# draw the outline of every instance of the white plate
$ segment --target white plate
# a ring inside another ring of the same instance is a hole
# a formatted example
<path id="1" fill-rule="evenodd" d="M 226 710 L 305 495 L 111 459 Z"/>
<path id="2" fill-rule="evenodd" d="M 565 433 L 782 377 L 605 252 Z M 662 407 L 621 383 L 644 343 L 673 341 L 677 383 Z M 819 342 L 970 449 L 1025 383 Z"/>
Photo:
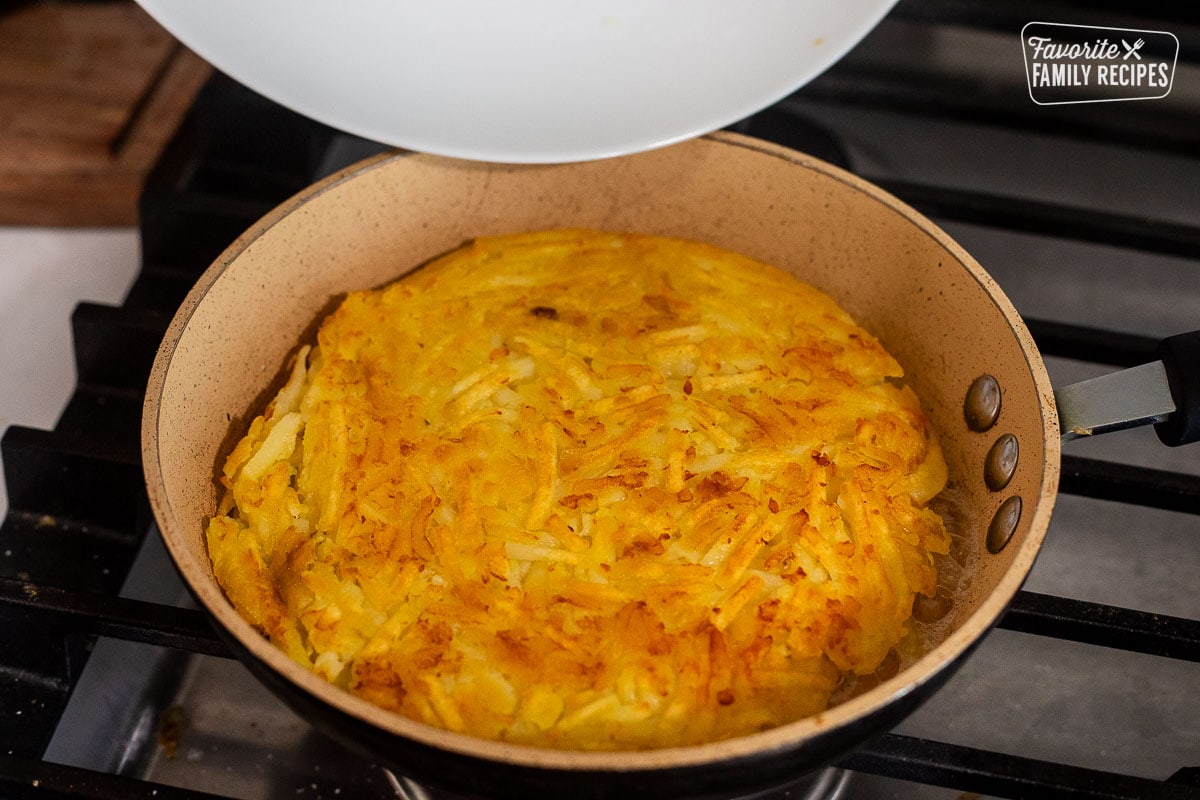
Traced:
<path id="1" fill-rule="evenodd" d="M 179 39 L 219 69 L 275 101 L 342 130 L 399 147 L 477 160 L 536 163 L 588 160 L 646 150 L 721 128 L 782 98 L 828 68 L 880 21 L 896 0 L 285 0 L 138 0 L 145 9 Z"/>

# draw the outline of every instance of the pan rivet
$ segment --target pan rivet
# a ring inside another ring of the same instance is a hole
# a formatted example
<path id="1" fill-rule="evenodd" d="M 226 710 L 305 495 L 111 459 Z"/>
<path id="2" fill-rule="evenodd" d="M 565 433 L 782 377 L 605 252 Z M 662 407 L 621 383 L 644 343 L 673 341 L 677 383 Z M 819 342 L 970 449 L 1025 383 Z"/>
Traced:
<path id="1" fill-rule="evenodd" d="M 986 545 L 989 552 L 995 554 L 999 553 L 1006 547 L 1016 530 L 1019 523 L 1022 511 L 1022 501 L 1020 496 L 1012 496 L 1003 502 L 992 519 L 988 529 Z"/>
<path id="2" fill-rule="evenodd" d="M 915 594 L 912 610 L 912 617 L 922 623 L 931 623 L 942 619 L 949 613 L 953 605 L 953 597 L 944 589 L 940 587 L 933 598 L 920 594 Z"/>
<path id="3" fill-rule="evenodd" d="M 984 475 L 986 484 L 991 491 L 1000 491 L 1008 485 L 1014 474 L 1018 463 L 1019 455 L 1018 441 L 1014 434 L 1008 433 L 999 437 L 991 447 L 985 459 L 985 468 Z"/>
<path id="4" fill-rule="evenodd" d="M 984 374 L 974 380 L 967 392 L 964 404 L 964 418 L 971 431 L 982 432 L 989 430 L 998 419 L 1001 408 L 1001 390 L 998 381 L 992 375 Z"/>

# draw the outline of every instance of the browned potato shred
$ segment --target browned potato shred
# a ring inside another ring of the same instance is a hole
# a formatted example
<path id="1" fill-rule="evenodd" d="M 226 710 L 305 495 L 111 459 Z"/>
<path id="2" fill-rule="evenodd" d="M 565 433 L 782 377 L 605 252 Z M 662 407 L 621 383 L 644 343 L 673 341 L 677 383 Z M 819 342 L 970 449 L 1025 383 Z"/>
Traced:
<path id="1" fill-rule="evenodd" d="M 373 703 L 435 726 L 478 736 L 553 748 L 632 749 L 696 744 L 766 729 L 822 711 L 845 674 L 872 674 L 906 634 L 915 593 L 935 594 L 934 554 L 948 552 L 944 522 L 926 506 L 947 482 L 942 452 L 896 361 L 828 297 L 783 272 L 711 246 L 671 239 L 572 230 L 481 239 L 381 290 L 352 293 L 322 325 L 314 347 L 299 350 L 287 385 L 228 458 L 222 476 L 228 492 L 206 532 L 216 577 L 238 610 L 300 664 Z"/>

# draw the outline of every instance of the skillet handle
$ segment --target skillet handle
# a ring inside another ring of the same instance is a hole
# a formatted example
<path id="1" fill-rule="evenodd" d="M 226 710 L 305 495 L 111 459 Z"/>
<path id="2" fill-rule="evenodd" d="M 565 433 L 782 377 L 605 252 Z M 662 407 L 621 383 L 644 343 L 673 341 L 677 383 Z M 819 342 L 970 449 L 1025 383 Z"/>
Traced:
<path id="1" fill-rule="evenodd" d="M 1178 446 L 1200 440 L 1200 330 L 1169 337 L 1161 342 L 1158 349 L 1158 355 L 1165 369 L 1176 410 L 1168 419 L 1154 424 L 1156 432 L 1162 442 L 1170 446 Z"/>

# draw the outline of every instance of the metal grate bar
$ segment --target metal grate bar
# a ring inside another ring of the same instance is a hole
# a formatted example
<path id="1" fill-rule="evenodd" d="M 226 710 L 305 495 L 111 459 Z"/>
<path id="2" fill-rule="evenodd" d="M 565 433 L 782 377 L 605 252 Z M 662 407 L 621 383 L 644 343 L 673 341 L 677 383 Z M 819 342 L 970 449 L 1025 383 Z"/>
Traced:
<path id="1" fill-rule="evenodd" d="M 79 633 L 101 635 L 221 657 L 232 656 L 201 611 L 91 593 L 66 591 L 0 578 L 0 607 L 21 608 L 30 614 L 43 615 L 56 628 Z M 1048 595 L 1020 591 L 999 626 L 1007 629 L 1185 660 L 1200 661 L 1200 622 Z"/>
<path id="2" fill-rule="evenodd" d="M 209 655 L 230 657 L 229 651 L 219 639 L 202 612 L 131 599 L 84 592 L 74 592 L 6 579 L 0 579 L 0 604 L 20 608 L 32 615 L 43 615 L 58 628 L 77 633 L 110 636 L 136 642 L 188 650 Z"/>
<path id="3" fill-rule="evenodd" d="M 83 535 L 104 528 L 103 539 L 119 536 L 130 545 L 130 556 L 148 528 L 150 515 L 142 472 L 136 458 L 136 441 L 119 452 L 101 453 L 89 442 L 65 435 L 13 425 L 0 438 L 0 452 L 3 456 L 10 503 L 9 514 L 0 531 L 23 524 L 21 515 L 41 517 L 36 527 L 57 528 L 61 524 L 76 524 Z M 63 563 L 58 571 L 79 571 Z"/>
<path id="4" fill-rule="evenodd" d="M 1056 356 L 1122 367 L 1136 366 L 1157 360 L 1156 352 L 1159 342 L 1157 338 L 1104 329 L 1025 317 L 1024 321 L 1043 355 Z"/>
<path id="5" fill-rule="evenodd" d="M 878 177 L 863 176 L 900 198 L 928 216 L 1028 233 L 1134 249 L 1161 254 L 1194 258 L 1200 253 L 1200 226 L 1167 222 L 1073 206 Z"/>
<path id="6" fill-rule="evenodd" d="M 1063 456 L 1060 491 L 1076 495 L 1194 514 L 1200 514 L 1200 476 L 1067 455 Z"/>
<path id="7" fill-rule="evenodd" d="M 1196 797 L 1194 788 L 1146 779 L 945 743 L 892 734 L 886 734 L 863 747 L 841 762 L 840 766 L 853 770 L 995 796 L 1033 800 L 1182 800 Z"/>
<path id="8" fill-rule="evenodd" d="M 85 302 L 78 304 L 71 316 L 77 375 L 80 383 L 136 391 L 139 407 L 159 343 L 169 324 L 171 315 L 160 310 L 133 309 Z M 139 438 L 135 435 L 132 439 L 135 449 Z"/>
<path id="9" fill-rule="evenodd" d="M 990 0 L 902 0 L 893 11 L 893 17 L 944 25 L 956 25 L 1016 32 L 1028 21 L 1043 21 L 1081 23 L 1084 15 L 1088 24 L 1106 26 L 1167 27 L 1180 36 L 1182 46 L 1187 35 L 1196 31 L 1195 7 L 1191 0 L 1159 0 L 1134 6 L 1126 0 L 1092 0 L 1086 4 L 1086 16 L 1079 3 L 1068 0 L 1008 0 L 1002 4 Z M 1181 46 L 1181 58 L 1189 51 Z"/>
<path id="10" fill-rule="evenodd" d="M 789 103 L 797 100 L 849 108 L 861 108 L 904 115 L 937 119 L 1010 131 L 1021 131 L 1037 135 L 1061 137 L 1108 145 L 1122 145 L 1194 158 L 1200 151 L 1200 139 L 1193 115 L 1175 112 L 1171 107 L 1149 109 L 1135 118 L 1115 118 L 1092 109 L 1068 109 L 1032 105 L 1025 86 L 992 87 L 964 78 L 948 79 L 944 76 L 898 74 L 895 70 L 885 73 L 867 66 L 850 65 L 821 77 L 798 92 Z"/>
<path id="11" fill-rule="evenodd" d="M 1200 661 L 1200 621 L 1139 611 L 1026 591 L 1017 594 L 998 626 L 1010 630 L 1189 661 Z"/>

